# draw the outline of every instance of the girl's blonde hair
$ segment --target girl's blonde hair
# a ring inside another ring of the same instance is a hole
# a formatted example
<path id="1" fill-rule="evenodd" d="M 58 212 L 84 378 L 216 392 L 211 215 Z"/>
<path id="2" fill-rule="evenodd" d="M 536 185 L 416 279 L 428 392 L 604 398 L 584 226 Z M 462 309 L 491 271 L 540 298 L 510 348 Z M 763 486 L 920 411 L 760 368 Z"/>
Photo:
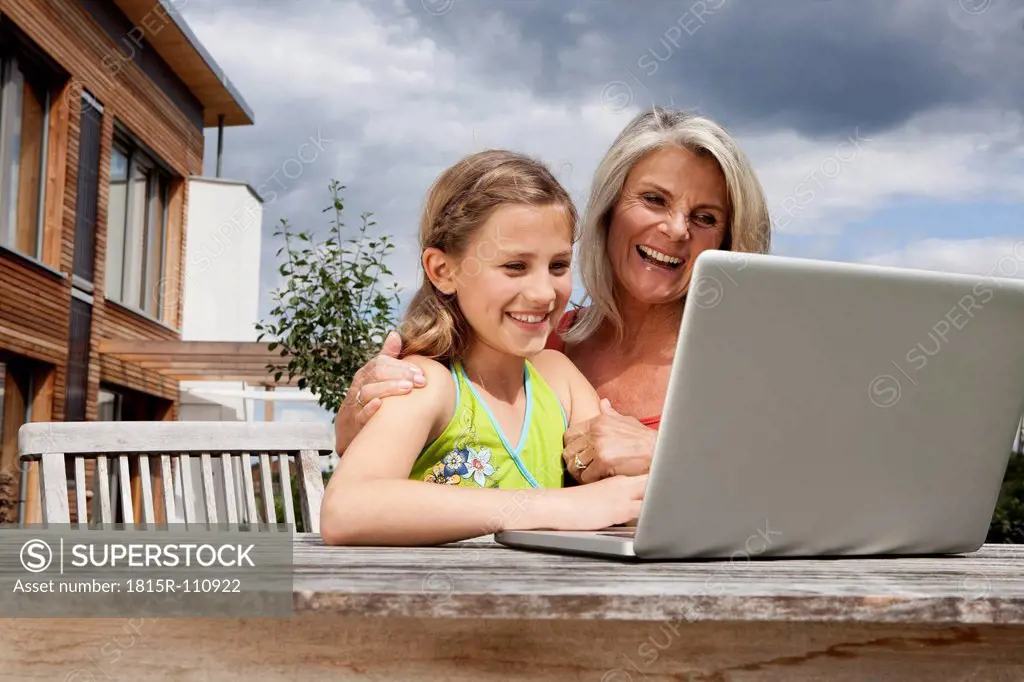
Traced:
<path id="1" fill-rule="evenodd" d="M 505 150 L 488 150 L 470 155 L 441 173 L 429 190 L 421 216 L 419 230 L 420 253 L 432 246 L 453 257 L 462 257 L 472 237 L 494 211 L 502 205 L 559 206 L 565 210 L 572 230 L 572 241 L 576 238 L 577 211 L 565 189 L 543 164 L 525 155 Z M 424 273 L 421 286 L 408 306 L 398 331 L 403 341 L 403 356 L 416 354 L 441 360 L 457 358 L 464 354 L 472 338 L 469 326 L 459 306 L 456 295 L 446 295 L 439 291 Z M 495 257 L 495 244 L 473 256 L 482 261 Z"/>
<path id="2" fill-rule="evenodd" d="M 609 320 L 621 336 L 623 322 L 614 297 L 614 275 L 607 251 L 607 239 L 610 215 L 619 197 L 628 173 L 647 154 L 669 146 L 682 146 L 699 154 L 714 157 L 723 173 L 731 206 L 731 217 L 721 249 L 739 252 L 767 253 L 770 246 L 770 217 L 764 192 L 745 154 L 724 128 L 709 119 L 678 110 L 655 107 L 635 117 L 618 136 L 596 169 L 589 199 L 582 221 L 580 243 L 581 278 L 591 304 L 578 313 L 571 329 L 563 335 L 566 342 L 579 342 L 596 332 L 604 320 Z"/>

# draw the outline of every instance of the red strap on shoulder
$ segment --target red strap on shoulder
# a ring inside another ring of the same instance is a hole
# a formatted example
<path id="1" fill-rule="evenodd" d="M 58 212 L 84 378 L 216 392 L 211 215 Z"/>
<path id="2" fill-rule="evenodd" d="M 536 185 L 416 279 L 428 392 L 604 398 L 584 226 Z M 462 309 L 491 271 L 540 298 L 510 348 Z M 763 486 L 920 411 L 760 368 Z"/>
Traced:
<path id="1" fill-rule="evenodd" d="M 545 348 L 564 352 L 565 343 L 558 335 L 568 330 L 574 322 L 577 314 L 577 309 L 573 309 L 563 313 L 554 332 L 549 335 Z"/>

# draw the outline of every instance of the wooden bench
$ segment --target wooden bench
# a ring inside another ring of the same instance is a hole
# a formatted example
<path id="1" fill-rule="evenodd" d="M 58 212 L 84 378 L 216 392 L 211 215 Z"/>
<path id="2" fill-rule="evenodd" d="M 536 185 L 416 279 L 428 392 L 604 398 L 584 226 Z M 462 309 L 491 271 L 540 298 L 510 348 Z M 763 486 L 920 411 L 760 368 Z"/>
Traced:
<path id="1" fill-rule="evenodd" d="M 113 524 L 115 504 L 120 504 L 122 523 L 127 526 L 156 527 L 167 523 L 212 526 L 285 522 L 296 526 L 292 493 L 292 471 L 298 475 L 299 507 L 304 529 L 319 532 L 319 511 L 323 495 L 322 458 L 333 451 L 333 431 L 329 424 L 315 423 L 177 422 L 53 422 L 25 424 L 19 431 L 19 456 L 23 462 L 39 461 L 43 522 L 61 524 L 71 523 L 67 471 L 73 470 L 76 524 Z M 93 462 L 93 486 L 87 486 L 86 461 Z M 258 462 L 259 494 L 254 483 L 252 457 Z M 277 519 L 275 495 L 281 500 L 283 518 Z M 97 503 L 90 506 L 86 501 L 91 498 Z"/>
<path id="2" fill-rule="evenodd" d="M 318 536 L 303 534 L 294 538 L 294 616 L 287 619 L 132 620 L 124 619 L 4 620 L 0 667 L 11 679 L 280 680 L 447 680 L 465 682 L 520 680 L 590 680 L 605 682 L 705 680 L 725 681 L 758 680 L 973 680 L 1017 682 L 1024 679 L 1024 545 L 988 545 L 971 556 L 810 560 L 707 561 L 641 564 L 512 550 L 484 538 L 434 548 L 326 548 Z"/>

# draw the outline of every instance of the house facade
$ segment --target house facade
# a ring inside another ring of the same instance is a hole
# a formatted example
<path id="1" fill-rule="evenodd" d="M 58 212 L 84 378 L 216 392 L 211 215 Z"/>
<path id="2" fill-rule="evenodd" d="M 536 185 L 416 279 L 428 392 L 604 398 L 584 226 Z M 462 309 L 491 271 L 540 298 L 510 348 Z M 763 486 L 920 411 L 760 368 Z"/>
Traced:
<path id="1" fill-rule="evenodd" d="M 0 406 L 0 472 L 17 471 L 17 430 L 27 421 L 124 419 L 169 420 L 178 418 L 179 381 L 146 365 L 101 352 L 104 341 L 181 341 L 191 178 L 203 175 L 204 130 L 253 124 L 251 110 L 182 19 L 172 0 L 0 0 Z"/>

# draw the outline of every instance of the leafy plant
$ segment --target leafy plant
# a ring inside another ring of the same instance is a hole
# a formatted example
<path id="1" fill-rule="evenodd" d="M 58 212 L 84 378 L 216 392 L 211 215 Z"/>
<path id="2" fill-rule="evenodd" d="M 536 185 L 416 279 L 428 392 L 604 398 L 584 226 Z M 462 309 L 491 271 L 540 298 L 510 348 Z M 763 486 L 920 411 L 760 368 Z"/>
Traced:
<path id="1" fill-rule="evenodd" d="M 334 213 L 328 238 L 318 243 L 309 231 L 295 231 L 285 218 L 273 235 L 284 237 L 285 244 L 276 255 L 287 254 L 278 271 L 286 281 L 283 287 L 271 293 L 276 306 L 270 311 L 271 319 L 256 324 L 259 342 L 270 336 L 269 349 L 280 351 L 281 361 L 269 363 L 267 367 L 277 382 L 286 374 L 289 381 L 298 376 L 299 389 L 309 388 L 317 397 L 319 405 L 335 414 L 345 396 L 353 376 L 379 349 L 388 331 L 394 328 L 399 289 L 393 280 L 386 287 L 384 279 L 393 277 L 384 260 L 394 246 L 389 236 L 369 236 L 367 231 L 376 225 L 371 213 L 362 213 L 357 235 L 347 239 L 342 238 L 344 203 L 341 196 L 344 186 L 333 180 L 329 184 L 332 202 L 323 211 Z"/>

